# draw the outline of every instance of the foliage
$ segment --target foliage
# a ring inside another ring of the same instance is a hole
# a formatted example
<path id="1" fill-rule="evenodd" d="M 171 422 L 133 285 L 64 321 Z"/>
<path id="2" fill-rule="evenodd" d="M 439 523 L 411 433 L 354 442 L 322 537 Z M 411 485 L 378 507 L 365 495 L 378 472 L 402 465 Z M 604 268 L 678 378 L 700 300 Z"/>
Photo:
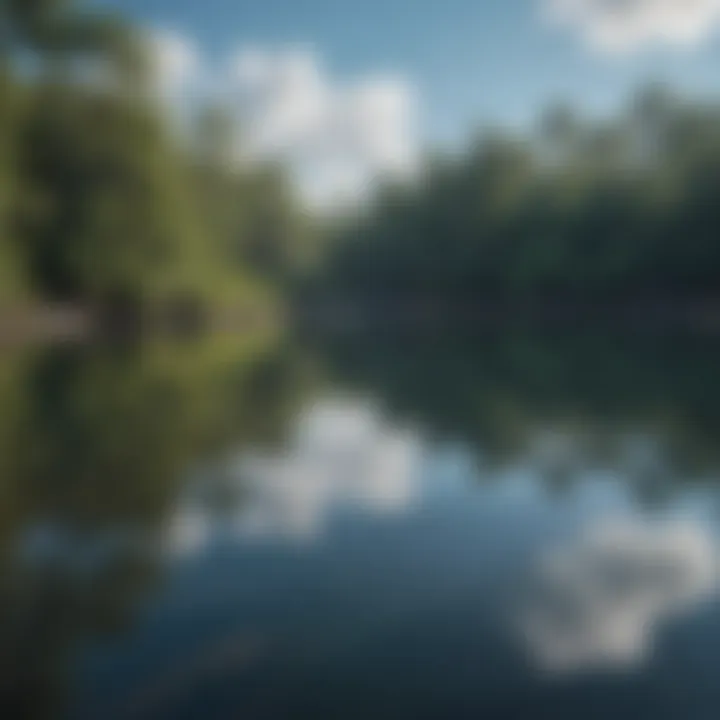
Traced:
<path id="1" fill-rule="evenodd" d="M 457 158 L 441 158 L 428 163 L 422 179 L 413 186 L 386 188 L 361 224 L 347 227 L 325 267 L 325 284 L 353 297 L 487 301 L 523 304 L 539 299 L 600 301 L 668 297 L 706 297 L 716 292 L 720 271 L 720 107 L 683 102 L 659 86 L 640 92 L 627 111 L 611 123 L 583 123 L 568 109 L 557 108 L 547 114 L 538 133 L 524 138 L 489 132 Z"/>
<path id="2" fill-rule="evenodd" d="M 73 2 L 56 0 L 0 1 L 0 277 L 5 295 L 12 284 L 26 287 L 35 300 L 74 303 L 92 309 L 131 310 L 133 315 L 179 306 L 184 311 L 268 302 L 268 288 L 287 272 L 291 248 L 301 233 L 293 197 L 281 172 L 232 166 L 229 147 L 222 148 L 224 154 L 201 152 L 202 138 L 183 137 L 148 82 L 146 44 L 139 33 L 118 18 L 80 11 Z"/>

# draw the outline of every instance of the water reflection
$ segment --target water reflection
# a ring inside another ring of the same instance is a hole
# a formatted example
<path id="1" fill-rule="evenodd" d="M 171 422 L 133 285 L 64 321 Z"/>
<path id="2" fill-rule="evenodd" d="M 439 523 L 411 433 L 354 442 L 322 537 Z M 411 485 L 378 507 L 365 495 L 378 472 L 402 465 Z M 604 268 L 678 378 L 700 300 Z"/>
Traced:
<path id="1" fill-rule="evenodd" d="M 427 436 L 462 443 L 489 465 L 513 465 L 522 457 L 543 470 L 549 483 L 574 478 L 586 465 L 616 470 L 635 482 L 641 493 L 646 487 L 651 495 L 663 485 L 704 481 L 720 474 L 720 455 L 716 438 L 720 435 L 720 385 L 715 380 L 715 369 L 720 361 L 720 343 L 713 337 L 617 336 L 594 333 L 548 336 L 509 332 L 492 336 L 383 337 L 367 343 L 353 338 L 336 339 L 324 345 L 336 383 L 382 398 L 392 415 L 426 431 Z"/>
<path id="2" fill-rule="evenodd" d="M 720 661 L 718 507 L 720 388 L 715 380 L 720 344 L 707 340 L 657 340 L 630 346 L 626 339 L 507 337 L 490 338 L 295 344 L 276 342 L 36 349 L 0 359 L 0 649 L 2 693 L 20 717 L 102 717 L 140 697 L 169 717 L 246 716 L 261 718 L 346 717 L 348 707 L 361 717 L 525 717 L 538 713 L 576 718 L 588 704 L 589 686 L 608 670 L 625 685 L 606 685 L 592 703 L 602 718 L 618 713 L 622 702 L 654 703 L 653 718 L 680 717 L 666 711 L 678 686 L 690 690 L 702 713 L 713 706 L 714 669 Z M 547 681 L 549 673 L 566 679 L 561 689 Z"/>
<path id="3" fill-rule="evenodd" d="M 536 662 L 547 671 L 564 673 L 611 668 L 623 670 L 638 668 L 651 654 L 656 632 L 669 620 L 689 611 L 701 601 L 712 597 L 718 590 L 720 571 L 717 537 L 706 523 L 688 518 L 672 520 L 651 520 L 635 517 L 611 518 L 587 526 L 570 545 L 553 549 L 541 557 L 539 571 L 541 587 L 532 607 L 526 611 L 522 627 Z"/>
<path id="4" fill-rule="evenodd" d="M 234 437 L 243 432 L 241 414 L 234 411 L 236 402 L 241 407 L 255 367 L 262 363 L 265 341 L 230 347 L 223 345 L 125 348 L 109 347 L 58 347 L 7 354 L 0 359 L 0 465 L 2 469 L 0 516 L 0 661 L 3 670 L 0 691 L 3 707 L 11 708 L 17 717 L 52 717 L 66 702 L 75 654 L 83 642 L 127 629 L 149 591 L 159 583 L 164 568 L 155 543 L 190 463 L 224 442 L 230 428 Z"/>
<path id="5" fill-rule="evenodd" d="M 169 528 L 168 543 L 177 553 L 197 552 L 215 539 L 234 535 L 241 538 L 279 538 L 306 543 L 318 538 L 332 514 L 343 509 L 358 509 L 373 513 L 394 514 L 406 511 L 418 494 L 416 468 L 419 462 L 419 443 L 412 433 L 395 429 L 384 421 L 378 409 L 366 402 L 338 399 L 317 401 L 300 414 L 285 452 L 267 455 L 242 451 L 212 478 L 202 476 L 183 497 Z"/>

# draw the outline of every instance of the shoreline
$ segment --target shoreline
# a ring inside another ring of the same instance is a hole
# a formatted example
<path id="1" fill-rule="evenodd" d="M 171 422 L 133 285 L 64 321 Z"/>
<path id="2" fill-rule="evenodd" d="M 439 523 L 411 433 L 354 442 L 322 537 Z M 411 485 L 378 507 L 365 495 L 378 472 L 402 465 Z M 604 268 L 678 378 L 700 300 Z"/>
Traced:
<path id="1" fill-rule="evenodd" d="M 541 331 L 608 330 L 655 333 L 684 331 L 696 333 L 720 334 L 720 300 L 685 301 L 644 301 L 580 303 L 538 302 L 534 304 L 410 302 L 386 303 L 339 302 L 311 303 L 288 308 L 284 311 L 238 307 L 208 313 L 204 318 L 160 317 L 141 322 L 126 318 L 113 318 L 91 309 L 73 305 L 50 304 L 0 308 L 0 348 L 38 342 L 82 342 L 97 339 L 135 339 L 154 334 L 172 337 L 201 337 L 206 334 L 254 332 L 267 327 L 287 327 L 313 333 L 348 334 L 418 333 L 444 331 L 467 332 L 494 332 L 517 328 Z"/>
<path id="2" fill-rule="evenodd" d="M 135 340 L 148 335 L 166 335 L 170 337 L 186 338 L 201 337 L 206 334 L 253 333 L 263 329 L 280 327 L 285 324 L 284 314 L 276 310 L 256 309 L 241 306 L 208 313 L 202 317 L 190 317 L 158 316 L 141 321 L 136 318 L 110 315 L 94 309 L 73 305 L 47 304 L 0 308 L 0 349 L 24 344 L 65 342 L 78 343 L 95 340 Z"/>
<path id="3" fill-rule="evenodd" d="M 534 303 L 474 302 L 344 302 L 316 303 L 302 309 L 294 318 L 301 327 L 319 331 L 360 333 L 434 330 L 467 331 L 496 331 L 516 327 L 539 330 L 557 330 L 592 329 L 660 332 L 682 330 L 712 334 L 720 332 L 720 300 L 642 300 L 582 302 L 538 301 Z"/>
<path id="4" fill-rule="evenodd" d="M 95 325 L 92 314 L 86 309 L 68 305 L 44 305 L 38 306 L 27 305 L 11 308 L 0 308 L 0 348 L 24 343 L 77 341 L 90 337 Z"/>

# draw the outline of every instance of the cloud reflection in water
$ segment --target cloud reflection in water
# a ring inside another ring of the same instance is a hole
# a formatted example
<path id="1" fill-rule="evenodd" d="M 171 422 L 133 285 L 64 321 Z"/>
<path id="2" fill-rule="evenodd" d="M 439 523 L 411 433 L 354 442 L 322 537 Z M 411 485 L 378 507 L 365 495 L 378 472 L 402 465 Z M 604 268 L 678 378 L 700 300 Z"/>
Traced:
<path id="1" fill-rule="evenodd" d="M 331 513 L 343 508 L 356 509 L 377 514 L 403 513 L 417 497 L 419 489 L 415 470 L 419 454 L 419 444 L 411 433 L 388 427 L 373 405 L 336 401 L 326 401 L 315 405 L 299 418 L 293 439 L 285 453 L 276 455 L 242 454 L 230 463 L 232 469 L 223 480 L 229 487 L 228 499 L 219 518 L 200 493 L 190 492 L 181 502 L 168 530 L 168 544 L 174 553 L 185 554 L 200 550 L 222 532 L 228 532 L 235 538 L 277 538 L 307 543 L 320 536 Z"/>
<path id="2" fill-rule="evenodd" d="M 574 546 L 557 548 L 541 558 L 539 570 L 540 587 L 522 621 L 522 630 L 534 660 L 541 669 L 555 673 L 568 673 L 589 670 L 638 668 L 652 653 L 654 638 L 661 625 L 691 609 L 717 592 L 720 578 L 717 540 L 707 526 L 690 518 L 671 520 L 651 520 L 629 517 L 603 520 L 585 530 Z"/>

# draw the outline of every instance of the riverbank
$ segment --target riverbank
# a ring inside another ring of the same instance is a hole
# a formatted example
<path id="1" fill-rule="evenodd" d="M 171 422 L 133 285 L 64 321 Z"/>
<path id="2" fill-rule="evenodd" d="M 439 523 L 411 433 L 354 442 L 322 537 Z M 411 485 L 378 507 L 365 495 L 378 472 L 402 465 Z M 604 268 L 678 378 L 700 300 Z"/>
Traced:
<path id="1" fill-rule="evenodd" d="M 333 300 L 321 302 L 256 307 L 244 305 L 206 312 L 158 312 L 141 318 L 135 314 L 102 311 L 70 305 L 49 304 L 0 309 L 0 347 L 36 342 L 71 342 L 107 338 L 135 338 L 147 335 L 198 336 L 209 334 L 252 333 L 269 328 L 291 327 L 303 331 L 337 334 L 411 334 L 431 331 L 494 332 L 517 327 L 539 331 L 599 329 L 649 333 L 685 331 L 695 333 L 720 334 L 720 300 L 661 300 L 582 302 L 491 303 L 409 302 L 358 302 Z"/>
<path id="2" fill-rule="evenodd" d="M 43 306 L 33 305 L 0 309 L 0 347 L 35 341 L 58 341 L 77 340 L 89 336 L 94 326 L 93 314 L 87 310 L 73 306 L 48 304 Z"/>
<path id="3" fill-rule="evenodd" d="M 0 348 L 28 343 L 43 342 L 80 342 L 93 339 L 112 338 L 137 338 L 148 334 L 157 335 L 190 336 L 207 334 L 238 333 L 254 333 L 260 330 L 283 327 L 285 323 L 284 313 L 277 307 L 236 306 L 202 313 L 172 312 L 156 313 L 141 318 L 134 313 L 112 312 L 65 304 L 43 304 L 0 308 Z"/>
<path id="4" fill-rule="evenodd" d="M 600 328 L 643 332 L 684 331 L 720 334 L 720 299 L 684 299 L 678 300 L 645 298 L 640 299 L 590 301 L 566 300 L 514 302 L 430 301 L 406 300 L 341 300 L 310 303 L 296 312 L 294 318 L 299 325 L 314 330 L 345 333 L 408 332 L 432 330 L 491 331 L 518 326 L 539 330 L 587 328 L 596 325 Z"/>

